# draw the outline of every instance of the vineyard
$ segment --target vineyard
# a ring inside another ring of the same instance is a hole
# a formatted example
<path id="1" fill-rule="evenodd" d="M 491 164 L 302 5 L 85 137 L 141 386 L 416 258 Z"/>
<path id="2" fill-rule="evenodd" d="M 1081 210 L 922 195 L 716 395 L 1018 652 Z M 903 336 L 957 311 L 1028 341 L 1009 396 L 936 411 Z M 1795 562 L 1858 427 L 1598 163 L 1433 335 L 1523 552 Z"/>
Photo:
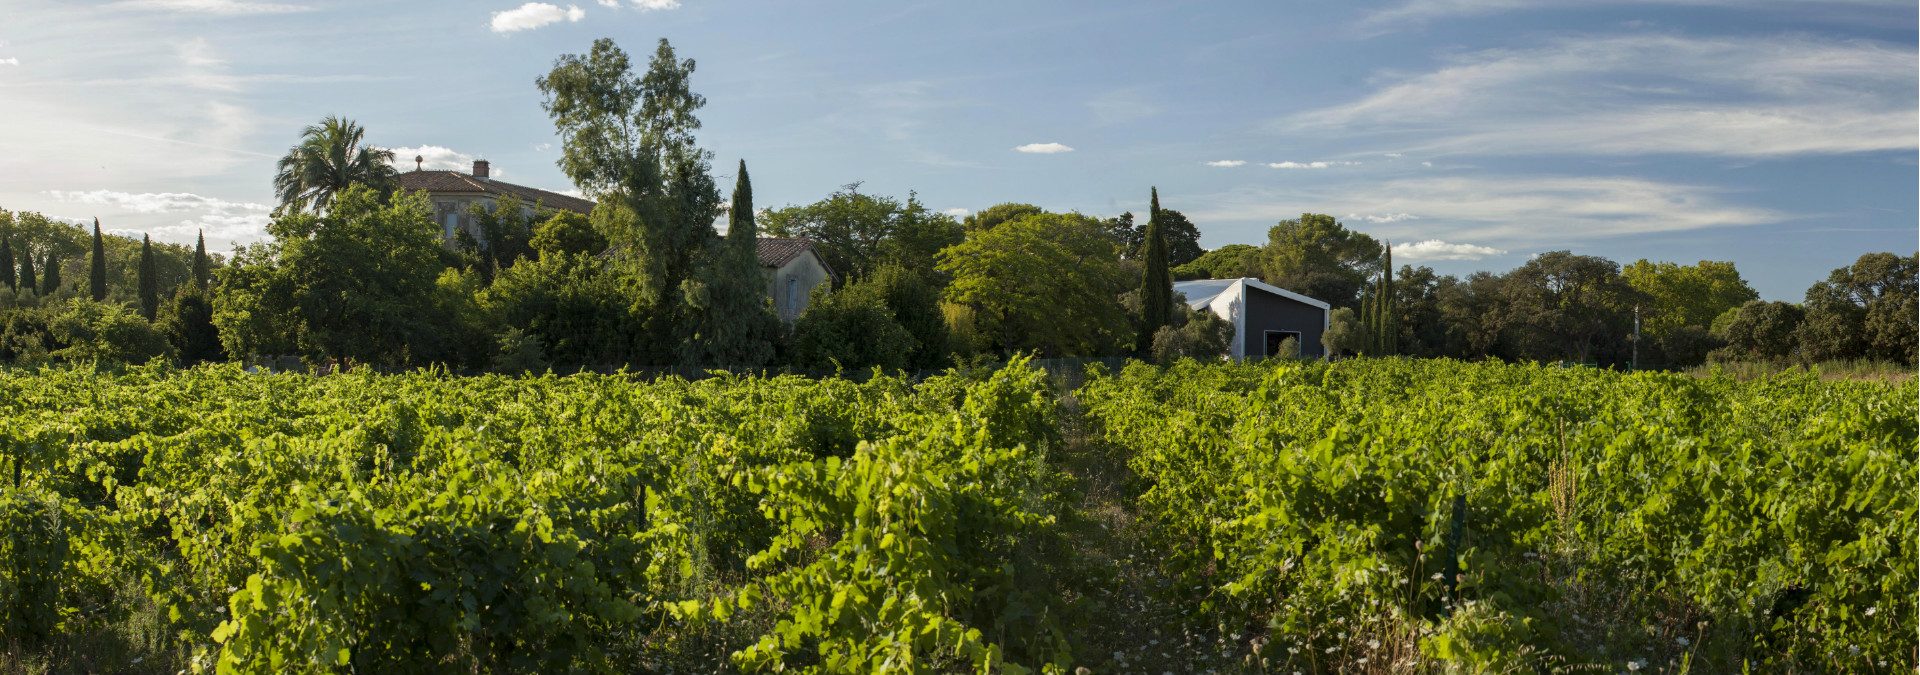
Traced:
<path id="1" fill-rule="evenodd" d="M 0 670 L 123 672 L 600 672 L 825 671 L 1349 672 L 1619 670 L 1911 672 L 1915 666 L 1916 386 L 1786 374 L 1751 380 L 1437 361 L 1366 360 L 1337 363 L 1131 365 L 1068 391 L 1025 362 L 910 381 L 735 377 L 646 380 L 624 376 L 258 375 L 227 367 L 0 372 L 0 653 Z"/>

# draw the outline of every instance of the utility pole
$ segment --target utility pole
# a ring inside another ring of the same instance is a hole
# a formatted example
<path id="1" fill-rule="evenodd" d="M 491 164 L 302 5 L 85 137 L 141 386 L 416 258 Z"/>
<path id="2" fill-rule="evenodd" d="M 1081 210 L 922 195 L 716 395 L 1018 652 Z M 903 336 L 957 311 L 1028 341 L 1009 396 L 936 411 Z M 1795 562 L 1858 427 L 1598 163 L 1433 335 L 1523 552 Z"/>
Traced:
<path id="1" fill-rule="evenodd" d="M 1637 303 L 1634 307 L 1634 324 L 1632 340 L 1632 355 L 1630 363 L 1630 372 L 1637 371 L 1638 352 L 1638 348 L 1640 340 L 1640 328 L 1641 324 L 1640 313 L 1640 307 Z"/>

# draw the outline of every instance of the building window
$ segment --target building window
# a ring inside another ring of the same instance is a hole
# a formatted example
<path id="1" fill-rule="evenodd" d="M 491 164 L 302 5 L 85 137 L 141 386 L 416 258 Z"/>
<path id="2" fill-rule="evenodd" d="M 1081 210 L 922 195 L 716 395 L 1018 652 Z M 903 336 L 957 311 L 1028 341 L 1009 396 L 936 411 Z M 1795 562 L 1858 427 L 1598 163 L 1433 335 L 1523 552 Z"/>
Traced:
<path id="1" fill-rule="evenodd" d="M 1300 353 L 1304 353 L 1304 346 L 1300 344 L 1300 331 L 1274 331 L 1270 330 L 1264 332 L 1264 356 L 1272 357 L 1280 355 L 1282 342 L 1290 338 L 1295 341 L 1296 348 Z"/>
<path id="2" fill-rule="evenodd" d="M 797 279 L 790 276 L 787 280 L 787 288 L 786 301 L 787 313 L 790 317 L 795 316 L 799 313 L 797 294 Z"/>

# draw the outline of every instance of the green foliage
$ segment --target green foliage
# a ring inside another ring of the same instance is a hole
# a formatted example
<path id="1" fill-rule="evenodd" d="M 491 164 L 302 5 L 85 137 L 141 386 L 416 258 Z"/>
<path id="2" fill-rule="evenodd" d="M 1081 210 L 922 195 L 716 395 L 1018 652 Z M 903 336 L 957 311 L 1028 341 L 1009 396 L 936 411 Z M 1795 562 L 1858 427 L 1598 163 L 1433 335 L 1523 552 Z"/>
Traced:
<path id="1" fill-rule="evenodd" d="M 277 162 L 274 185 L 279 204 L 276 215 L 291 215 L 305 212 L 320 213 L 332 208 L 335 199 L 354 185 L 362 185 L 384 194 L 394 186 L 393 151 L 364 143 L 365 129 L 353 121 L 336 116 L 328 116 L 319 123 L 305 128 L 300 143 L 294 146 Z"/>
<path id="2" fill-rule="evenodd" d="M 1713 322 L 1714 336 L 1726 344 L 1725 348 L 1714 355 L 1717 360 L 1759 359 L 1764 360 L 1790 358 L 1798 351 L 1805 313 L 1799 306 L 1784 302 L 1751 300 L 1736 308 L 1727 310 Z"/>
<path id="3" fill-rule="evenodd" d="M 858 283 L 870 285 L 886 304 L 894 319 L 914 340 L 915 347 L 905 361 L 908 369 L 931 370 L 949 366 L 951 342 L 948 325 L 940 306 L 941 289 L 937 286 L 931 271 L 913 269 L 889 263 L 878 268 L 870 278 Z"/>
<path id="4" fill-rule="evenodd" d="M 1153 188 L 1150 203 L 1149 221 L 1144 237 L 1144 253 L 1145 266 L 1140 293 L 1140 315 L 1136 353 L 1146 354 L 1152 351 L 1160 329 L 1173 322 L 1172 279 L 1169 273 L 1168 242 L 1165 229 L 1166 216 L 1160 208 L 1157 188 Z"/>
<path id="5" fill-rule="evenodd" d="M 1035 205 L 1022 203 L 1000 203 L 969 215 L 965 219 L 963 225 L 964 230 L 968 235 L 992 229 L 1003 223 L 1046 213 L 1045 209 Z M 1120 231 L 1121 237 L 1117 238 L 1124 251 L 1130 252 L 1139 249 L 1139 231 L 1132 226 L 1131 213 L 1124 217 L 1125 228 Z"/>
<path id="6" fill-rule="evenodd" d="M 962 226 L 950 216 L 928 210 L 912 192 L 904 203 L 891 197 L 858 193 L 859 183 L 853 183 L 812 204 L 790 206 L 770 211 L 764 217 L 765 230 L 770 236 L 804 238 L 813 241 L 830 269 L 844 278 L 865 278 L 881 266 L 892 264 L 914 269 L 932 269 L 938 252 L 962 241 Z"/>
<path id="7" fill-rule="evenodd" d="M 107 261 L 104 240 L 98 218 L 95 218 L 92 237 L 92 245 L 89 256 L 89 278 L 91 299 L 97 302 L 105 301 L 108 293 Z M 196 264 L 196 271 L 201 268 Z"/>
<path id="8" fill-rule="evenodd" d="M 752 205 L 751 186 L 744 161 L 740 161 L 731 209 L 729 230 L 725 238 L 714 241 L 693 278 L 683 283 L 682 291 L 687 312 L 686 334 L 681 345 L 680 362 L 691 365 L 711 365 L 755 368 L 768 364 L 774 358 L 774 348 L 782 327 L 766 289 L 768 285 L 757 255 L 757 229 Z"/>
<path id="9" fill-rule="evenodd" d="M 56 258 L 54 253 L 50 251 L 46 256 L 41 280 L 40 295 L 45 296 L 54 296 L 62 284 L 61 277 L 60 260 Z"/>
<path id="10" fill-rule="evenodd" d="M 1358 355 L 1364 353 L 1371 342 L 1370 327 L 1358 317 L 1352 308 L 1340 307 L 1330 311 L 1327 329 L 1322 334 L 1322 342 L 1326 355 Z"/>
<path id="11" fill-rule="evenodd" d="M 557 211 L 546 220 L 536 226 L 529 246 L 538 255 L 561 253 L 574 255 L 597 256 L 607 249 L 608 244 L 604 236 L 595 230 L 588 216 L 570 211 Z"/>
<path id="12" fill-rule="evenodd" d="M 226 356 L 216 327 L 213 322 L 214 312 L 212 300 L 208 292 L 194 285 L 186 285 L 176 292 L 161 309 L 156 326 L 157 330 L 166 337 L 174 353 L 184 365 L 225 360 Z"/>
<path id="13" fill-rule="evenodd" d="M 15 258 L 11 243 L 11 236 L 0 232 L 0 269 L 0 282 L 4 283 L 9 293 L 17 289 L 17 283 L 18 279 L 14 262 Z"/>
<path id="14" fill-rule="evenodd" d="M 910 357 L 919 347 L 912 333 L 900 325 L 886 301 L 883 288 L 873 283 L 855 283 L 838 290 L 815 296 L 795 323 L 790 358 L 791 364 L 803 368 L 829 370 L 839 367 L 856 370 L 875 368 L 891 371 L 907 368 Z"/>
<path id="15" fill-rule="evenodd" d="M 221 293 L 215 297 L 215 320 L 229 354 L 236 356 L 297 353 L 314 360 L 345 359 L 393 368 L 418 363 L 459 361 L 462 357 L 457 321 L 437 299 L 436 284 L 442 270 L 438 228 L 432 223 L 430 206 L 422 194 L 399 194 L 385 205 L 373 190 L 358 185 L 339 194 L 326 215 L 283 215 L 268 226 L 276 240 L 245 251 L 221 275 Z"/>
<path id="16" fill-rule="evenodd" d="M 1567 251 L 1551 251 L 1539 254 L 1501 279 L 1499 299 L 1501 330 L 1512 345 L 1515 357 L 1539 360 L 1568 359 L 1576 361 L 1619 359 L 1630 348 L 1632 306 L 1642 298 L 1620 275 L 1617 264 L 1600 257 L 1575 255 Z"/>
<path id="17" fill-rule="evenodd" d="M 1758 293 L 1749 286 L 1730 261 L 1699 261 L 1697 265 L 1687 266 L 1669 262 L 1656 263 L 1643 259 L 1623 268 L 1621 277 L 1647 300 L 1648 304 L 1642 308 L 1642 334 L 1656 342 L 1662 341 L 1672 332 L 1691 325 L 1710 329 L 1713 320 L 1726 311 L 1758 298 Z"/>
<path id="18" fill-rule="evenodd" d="M 931 378 L 917 387 L 898 379 L 719 378 L 696 383 L 599 375 L 452 378 L 439 374 L 248 375 L 238 368 L 0 371 L 0 468 L 25 467 L 18 485 L 0 485 L 0 617 L 8 639 L 76 640 L 81 620 L 151 606 L 160 616 L 159 642 L 134 661 L 102 661 L 105 670 L 442 672 L 530 672 L 771 669 L 1024 671 L 1020 665 L 1065 664 L 1068 578 L 1057 564 L 1066 553 L 1058 526 L 1062 475 L 1046 458 L 1059 443 L 1052 390 L 1043 372 L 1016 363 L 991 375 Z"/>
<path id="19" fill-rule="evenodd" d="M 471 226 L 460 230 L 456 236 L 456 242 L 462 254 L 471 262 L 470 266 L 489 280 L 499 270 L 510 267 L 518 261 L 533 254 L 531 243 L 535 218 L 541 210 L 539 204 L 529 205 L 510 195 L 489 203 L 477 202 L 469 206 L 468 213 Z"/>
<path id="20" fill-rule="evenodd" d="M 204 231 L 198 231 L 196 237 L 196 241 L 191 270 L 191 280 L 194 285 L 201 290 L 207 290 L 210 279 L 210 262 L 205 247 Z"/>
<path id="21" fill-rule="evenodd" d="M 1350 230 L 1329 215 L 1308 213 L 1295 220 L 1282 221 L 1269 230 L 1269 241 L 1264 250 L 1263 279 L 1269 283 L 1337 306 L 1353 306 L 1368 278 L 1378 271 L 1381 247 L 1371 236 Z"/>
<path id="22" fill-rule="evenodd" d="M 1077 214 L 1041 214 L 1014 220 L 970 236 L 966 241 L 941 251 L 939 269 L 952 277 L 945 294 L 947 302 L 969 308 L 971 325 L 961 330 L 978 332 L 992 348 L 1007 353 L 1033 350 L 1045 355 L 1111 355 L 1133 347 L 1133 324 L 1117 300 L 1132 284 L 1121 266 L 1117 249 L 1097 220 Z"/>
<path id="23" fill-rule="evenodd" d="M 1823 360 L 1862 358 L 1897 361 L 1914 365 L 1920 346 L 1920 320 L 1916 320 L 1916 299 L 1920 299 L 1920 255 L 1903 257 L 1890 253 L 1871 253 L 1861 256 L 1853 265 L 1833 270 L 1827 279 L 1811 286 L 1806 295 L 1806 329 L 1801 341 L 1808 359 Z"/>
<path id="24" fill-rule="evenodd" d="M 1165 364 L 1180 359 L 1218 360 L 1230 354 L 1234 328 L 1232 323 L 1218 317 L 1210 311 L 1189 309 L 1183 299 L 1175 304 L 1175 320 L 1172 324 L 1160 327 L 1154 334 L 1151 353 L 1155 362 Z"/>
<path id="25" fill-rule="evenodd" d="M 23 247 L 19 259 L 19 290 L 32 295 L 39 295 L 38 277 L 31 249 Z"/>
<path id="26" fill-rule="evenodd" d="M 1179 211 L 1171 209 L 1158 209 L 1158 224 L 1165 246 L 1167 263 L 1171 268 L 1187 264 L 1199 258 L 1204 252 L 1199 243 L 1199 233 L 1197 227 Z"/>
<path id="27" fill-rule="evenodd" d="M 1684 662 L 1701 671 L 1902 671 L 1913 667 L 1910 633 L 1920 509 L 1906 485 L 1915 469 L 1915 385 L 1824 381 L 1803 373 L 1745 381 L 1680 375 L 1433 361 L 1362 359 L 1331 364 L 1280 360 L 1260 365 L 1131 366 L 1116 376 L 1095 378 L 1077 393 L 1103 438 L 1125 452 L 1143 490 L 1134 501 L 1154 543 L 1148 557 L 1169 580 L 1166 602 L 1196 607 L 1208 624 L 1260 634 L 1267 671 L 1321 671 L 1384 658 L 1418 671 L 1504 671 L 1676 669 Z"/>
<path id="28" fill-rule="evenodd" d="M 170 357 L 173 352 L 166 335 L 144 317 L 127 310 L 124 306 L 110 303 L 98 303 L 83 299 L 74 299 L 50 324 L 51 336 L 63 347 L 51 355 L 67 361 L 139 364 L 158 357 Z"/>
<path id="29" fill-rule="evenodd" d="M 538 336 L 530 334 L 518 328 L 509 328 L 496 337 L 496 350 L 489 366 L 495 372 L 507 374 L 516 374 L 546 370 L 550 365 L 544 345 Z"/>
<path id="30" fill-rule="evenodd" d="M 638 361 L 644 339 L 644 317 L 627 297 L 620 277 L 607 263 L 585 253 L 545 252 L 536 260 L 525 261 L 501 273 L 478 297 L 481 306 L 503 326 L 521 330 L 541 341 L 553 366 L 562 371 L 603 367 L 611 368 Z"/>
<path id="31" fill-rule="evenodd" d="M 1249 277 L 1260 277 L 1262 273 L 1262 251 L 1260 247 L 1244 244 L 1230 244 L 1204 253 L 1185 263 L 1171 269 L 1174 280 L 1215 279 L 1227 279 Z"/>
<path id="32" fill-rule="evenodd" d="M 138 274 L 138 302 L 142 316 L 149 321 L 154 321 L 159 307 L 159 280 L 150 237 L 143 236 L 143 241 Z"/>

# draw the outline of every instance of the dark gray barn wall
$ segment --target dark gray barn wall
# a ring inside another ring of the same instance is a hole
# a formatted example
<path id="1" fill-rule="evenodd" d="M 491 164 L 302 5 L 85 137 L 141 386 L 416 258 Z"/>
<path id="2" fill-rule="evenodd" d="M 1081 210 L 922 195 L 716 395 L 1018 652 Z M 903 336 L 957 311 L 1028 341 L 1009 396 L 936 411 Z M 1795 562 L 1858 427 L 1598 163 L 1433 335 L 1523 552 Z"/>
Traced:
<path id="1" fill-rule="evenodd" d="M 1249 286 L 1246 290 L 1247 309 L 1245 313 L 1244 353 L 1249 357 L 1261 357 L 1265 355 L 1264 331 L 1298 331 L 1301 335 L 1301 356 L 1324 357 L 1324 349 L 1321 338 L 1325 327 L 1325 310 Z"/>

